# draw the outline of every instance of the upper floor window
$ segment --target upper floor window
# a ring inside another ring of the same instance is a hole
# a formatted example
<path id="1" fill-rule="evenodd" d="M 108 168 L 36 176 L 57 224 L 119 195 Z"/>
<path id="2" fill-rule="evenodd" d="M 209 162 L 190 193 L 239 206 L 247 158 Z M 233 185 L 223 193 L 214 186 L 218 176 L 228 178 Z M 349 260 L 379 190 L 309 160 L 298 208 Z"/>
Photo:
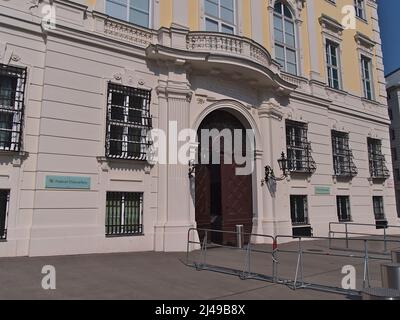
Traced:
<path id="1" fill-rule="evenodd" d="M 329 87 L 336 89 L 341 89 L 340 76 L 339 50 L 339 44 L 333 42 L 327 39 L 326 44 L 326 53 L 327 73 L 328 83 Z"/>
<path id="2" fill-rule="evenodd" d="M 364 56 L 361 56 L 362 81 L 363 85 L 364 97 L 369 100 L 373 100 L 372 72 L 371 63 L 371 59 Z"/>
<path id="3" fill-rule="evenodd" d="M 274 12 L 274 31 L 275 51 L 276 59 L 282 66 L 283 70 L 289 73 L 296 75 L 297 73 L 297 53 L 296 48 L 295 25 L 293 15 L 291 11 L 288 6 L 278 1 L 275 3 Z"/>
<path id="4" fill-rule="evenodd" d="M 306 124 L 292 121 L 287 121 L 286 124 L 287 153 L 288 163 L 288 169 L 292 172 L 314 173 L 316 167 L 315 162 L 311 155 L 311 146 L 308 141 L 307 136 L 308 128 Z"/>
<path id="5" fill-rule="evenodd" d="M 236 9 L 234 0 L 204 0 L 205 14 L 205 30 L 212 32 L 221 32 L 231 34 L 235 34 L 236 17 L 235 16 Z"/>
<path id="6" fill-rule="evenodd" d="M 118 19 L 124 20 L 144 27 L 149 28 L 150 26 L 150 0 L 106 0 L 106 13 L 109 15 Z"/>
<path id="7" fill-rule="evenodd" d="M 152 126 L 150 114 L 150 107 L 151 91 L 123 86 L 117 84 L 109 83 L 108 88 L 107 132 L 106 143 L 106 156 L 110 158 L 137 160 L 146 160 L 149 146 L 148 133 Z"/>
<path id="8" fill-rule="evenodd" d="M 335 131 L 332 131 L 332 140 L 333 154 L 334 172 L 335 176 L 340 177 L 355 177 L 358 173 L 357 169 L 353 161 L 353 154 L 350 148 L 349 143 L 349 136 L 347 133 Z"/>
<path id="9" fill-rule="evenodd" d="M 365 3 L 365 1 L 363 0 L 354 0 L 354 3 L 356 14 L 357 17 L 362 19 L 366 20 Z"/>
<path id="10" fill-rule="evenodd" d="M 22 128 L 24 105 L 24 94 L 26 79 L 26 69 L 23 69 L 0 64 L 0 150 L 7 151 L 21 151 Z"/>
<path id="11" fill-rule="evenodd" d="M 389 171 L 386 166 L 385 156 L 382 153 L 382 142 L 376 139 L 368 138 L 368 149 L 369 155 L 370 173 L 372 178 L 379 179 L 386 179 L 390 176 Z"/>

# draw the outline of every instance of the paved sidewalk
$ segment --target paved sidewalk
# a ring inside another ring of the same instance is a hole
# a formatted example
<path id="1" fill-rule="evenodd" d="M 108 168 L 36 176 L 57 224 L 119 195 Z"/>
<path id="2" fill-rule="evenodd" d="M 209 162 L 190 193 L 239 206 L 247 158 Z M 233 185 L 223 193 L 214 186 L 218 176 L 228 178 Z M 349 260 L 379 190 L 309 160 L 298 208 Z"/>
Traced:
<path id="1" fill-rule="evenodd" d="M 216 300 L 220 299 L 235 300 L 306 299 L 310 300 L 333 299 L 347 299 L 344 296 L 316 291 L 308 290 L 293 291 L 286 286 L 251 280 L 241 280 L 237 277 L 208 271 L 199 271 L 184 264 L 185 254 L 161 253 L 148 252 L 139 253 L 33 258 L 6 258 L 0 259 L 0 299 L 152 299 L 183 300 L 187 299 L 202 300 Z M 346 265 L 347 260 L 330 262 L 325 257 L 317 256 L 308 258 L 310 264 L 306 264 L 305 274 L 307 278 L 328 283 L 341 284 L 341 266 Z M 53 291 L 46 291 L 41 288 L 42 277 L 41 270 L 44 265 L 53 265 L 56 269 L 57 289 Z M 215 251 L 210 253 L 210 259 L 217 257 L 222 264 L 234 265 L 235 260 L 243 258 L 234 251 Z M 295 270 L 297 256 L 292 255 L 282 259 L 281 272 L 290 276 Z M 259 271 L 269 264 L 269 260 L 265 260 L 265 256 L 255 256 L 254 270 Z M 378 267 L 373 273 L 378 273 Z"/>

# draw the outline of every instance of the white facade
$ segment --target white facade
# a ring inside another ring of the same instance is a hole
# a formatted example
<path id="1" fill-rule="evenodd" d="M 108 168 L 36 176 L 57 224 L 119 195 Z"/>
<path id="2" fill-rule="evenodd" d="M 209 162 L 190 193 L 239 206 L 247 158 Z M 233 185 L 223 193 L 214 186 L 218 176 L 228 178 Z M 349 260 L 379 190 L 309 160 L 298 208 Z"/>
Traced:
<path id="1" fill-rule="evenodd" d="M 390 74 L 386 77 L 387 83 L 388 98 L 389 110 L 391 121 L 391 125 L 390 129 L 392 132 L 391 136 L 392 154 L 393 165 L 394 173 L 398 215 L 400 216 L 400 170 L 400 141 L 399 137 L 400 131 L 400 70 L 396 70 Z"/>
<path id="2" fill-rule="evenodd" d="M 0 64 L 27 68 L 22 152 L 16 153 L 0 153 L 0 189 L 10 190 L 6 241 L 0 242 L 0 256 L 36 256 L 141 251 L 186 251 L 187 230 L 196 226 L 194 198 L 186 165 L 151 165 L 146 162 L 106 159 L 105 144 L 108 82 L 152 90 L 150 113 L 153 117 L 153 127 L 168 130 L 168 121 L 177 121 L 179 129 L 198 129 L 203 119 L 214 110 L 228 110 L 256 134 L 256 165 L 253 177 L 253 231 L 260 234 L 293 234 L 289 200 L 291 195 L 308 195 L 308 214 L 315 236 L 327 236 L 328 222 L 337 222 L 336 195 L 350 196 L 352 221 L 375 224 L 372 196 L 384 196 L 385 214 L 389 224 L 398 224 L 392 174 L 387 180 L 377 182 L 371 179 L 368 157 L 367 137 L 381 140 L 387 166 L 391 168 L 389 122 L 386 105 L 382 102 L 370 102 L 348 93 L 327 88 L 324 82 L 282 74 L 277 63 L 263 47 L 245 38 L 190 32 L 181 26 L 186 18 L 181 14 L 177 25 L 155 31 L 133 26 L 69 1 L 54 1 L 58 26 L 53 30 L 43 30 L 41 24 L 41 2 L 0 2 Z M 316 163 L 316 172 L 312 175 L 290 178 L 277 184 L 275 193 L 260 184 L 264 177 L 264 167 L 269 164 L 279 173 L 277 160 L 286 148 L 285 120 L 293 120 L 308 124 L 308 139 L 312 147 L 312 156 Z M 105 234 L 106 194 L 110 192 L 143 192 L 143 236 L 107 238 Z M 348 181 L 337 180 L 333 173 L 331 130 L 347 132 L 359 175 Z M 47 176 L 91 177 L 90 190 L 46 189 Z M 210 45 L 215 38 L 226 45 L 216 50 Z M 329 195 L 318 195 L 318 187 L 329 187 Z M 157 17 L 153 17 L 154 26 L 158 26 Z"/>

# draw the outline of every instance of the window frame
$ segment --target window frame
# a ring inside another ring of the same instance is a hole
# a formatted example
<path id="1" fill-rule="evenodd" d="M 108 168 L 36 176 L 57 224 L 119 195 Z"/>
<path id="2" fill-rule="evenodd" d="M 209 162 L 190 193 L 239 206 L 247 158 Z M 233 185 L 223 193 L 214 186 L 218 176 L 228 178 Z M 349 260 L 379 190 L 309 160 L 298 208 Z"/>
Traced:
<path id="1" fill-rule="evenodd" d="M 362 53 L 360 58 L 361 66 L 361 78 L 363 89 L 363 97 L 368 100 L 372 101 L 375 99 L 374 84 L 373 67 L 372 62 L 372 58 L 367 56 L 363 54 Z M 364 62 L 367 62 L 369 76 L 367 79 L 366 74 L 365 66 Z M 367 83 L 369 83 L 370 87 L 370 96 L 368 96 Z"/>
<path id="2" fill-rule="evenodd" d="M 341 44 L 333 40 L 326 38 L 324 43 L 325 47 L 324 53 L 325 53 L 326 72 L 327 82 L 328 87 L 335 90 L 342 90 L 343 88 L 342 78 L 341 61 Z M 328 52 L 328 48 L 334 47 L 336 53 L 336 57 L 337 65 L 332 65 L 332 53 L 330 49 L 328 54 Z M 337 78 L 338 85 L 337 89 L 334 85 L 333 70 L 336 70 L 338 76 Z"/>
<path id="3" fill-rule="evenodd" d="M 347 177 L 352 178 L 357 176 L 358 172 L 357 168 L 354 163 L 354 159 L 352 151 L 350 147 L 349 140 L 349 134 L 345 132 L 341 132 L 336 130 L 331 130 L 332 148 L 333 161 L 334 177 L 341 177 L 345 178 Z M 337 148 L 340 141 L 344 142 L 342 148 Z M 339 159 L 343 159 L 343 161 L 339 161 Z"/>
<path id="4" fill-rule="evenodd" d="M 126 19 L 122 19 L 122 21 L 133 24 L 137 26 L 149 29 L 153 28 L 154 23 L 153 22 L 153 6 L 154 8 L 153 0 L 148 0 L 149 2 L 148 24 L 148 26 L 143 26 L 134 22 L 129 21 L 130 15 L 130 5 L 131 1 L 136 1 L 134 0 L 126 0 L 127 2 L 126 11 Z M 105 14 L 116 19 L 120 19 L 110 15 L 107 11 L 107 2 L 114 2 L 114 0 L 104 0 L 104 8 Z"/>
<path id="5" fill-rule="evenodd" d="M 385 156 L 382 152 L 382 141 L 378 139 L 368 138 L 367 140 L 369 165 L 371 178 L 374 179 L 382 179 L 386 180 L 390 177 L 390 173 L 388 169 L 387 169 Z"/>
<path id="6" fill-rule="evenodd" d="M 9 140 L 0 141 L 0 152 L 18 152 L 22 151 L 22 145 L 24 129 L 24 123 L 25 101 L 27 77 L 27 68 L 23 68 L 10 65 L 0 64 L 0 82 L 2 78 L 15 80 L 15 89 L 10 89 L 10 97 L 4 97 L 1 93 L 1 84 L 0 87 L 0 115 L 12 115 L 12 121 L 7 122 L 5 123 L 11 124 L 11 128 L 0 128 L 0 135 L 4 133 L 9 133 L 10 139 Z M 3 102 L 9 100 L 9 105 Z M 5 146 L 6 141 L 9 146 Z"/>
<path id="7" fill-rule="evenodd" d="M 387 221 L 387 216 L 386 218 L 385 210 L 384 197 L 382 196 L 373 196 L 373 206 L 374 216 L 376 221 Z M 377 209 L 376 200 L 380 200 L 379 203 L 379 211 L 378 213 L 376 209 Z"/>
<path id="8" fill-rule="evenodd" d="M 222 25 L 225 25 L 233 29 L 233 31 L 232 35 L 237 35 L 238 25 L 238 7 L 237 0 L 232 0 L 233 2 L 233 13 L 234 23 L 232 24 L 222 19 L 221 14 L 221 0 L 216 0 L 214 1 L 218 1 L 218 17 L 215 17 L 207 13 L 205 4 L 207 0 L 203 0 L 203 16 L 202 22 L 204 27 L 203 29 L 207 32 L 215 32 L 227 34 L 231 34 L 222 31 Z M 218 25 L 218 31 L 208 31 L 207 28 L 207 20 L 210 20 L 217 23 Z"/>
<path id="9" fill-rule="evenodd" d="M 301 226 L 309 226 L 310 224 L 309 209 L 309 205 L 308 196 L 306 195 L 291 195 L 290 198 L 290 210 L 292 226 L 296 227 Z M 303 209 L 303 221 L 300 221 L 301 215 L 299 215 L 297 210 L 300 199 L 302 200 Z"/>
<path id="10" fill-rule="evenodd" d="M 290 6 L 278 0 L 274 4 L 272 18 L 273 19 L 272 24 L 273 28 L 272 32 L 274 41 L 275 60 L 276 60 L 281 64 L 278 60 L 282 60 L 277 58 L 277 47 L 281 47 L 283 49 L 284 57 L 284 65 L 282 65 L 282 71 L 297 76 L 299 75 L 299 66 L 298 43 L 297 28 L 295 16 L 294 12 Z M 290 22 L 293 26 L 294 47 L 287 44 L 286 37 L 286 21 Z M 294 74 L 288 71 L 288 66 L 287 52 L 290 51 L 294 53 L 295 61 L 295 72 Z M 275 18 L 280 18 L 282 26 L 283 42 L 278 41 L 276 35 Z M 282 14 L 275 12 L 275 6 L 279 3 L 281 6 Z M 285 7 L 289 10 L 292 16 L 291 18 L 286 17 L 284 13 L 284 9 Z"/>
<path id="11" fill-rule="evenodd" d="M 338 219 L 340 223 L 352 222 L 351 205 L 350 196 L 342 196 L 340 195 L 336 197 L 337 212 L 338 218 Z M 343 210 L 343 206 L 345 206 L 347 211 L 344 215 Z"/>
<path id="12" fill-rule="evenodd" d="M 107 238 L 123 237 L 144 236 L 144 192 L 121 192 L 119 191 L 115 192 L 109 191 L 106 195 L 105 234 Z M 139 223 L 131 224 L 122 223 L 118 224 L 115 224 L 115 219 L 121 222 L 127 220 L 127 215 L 126 208 L 130 208 L 134 210 L 139 210 L 139 215 L 135 217 L 138 218 Z M 126 206 L 128 201 L 137 201 L 139 206 L 130 207 Z M 120 201 L 120 207 L 115 205 L 111 206 L 109 202 L 117 202 Z M 110 219 L 109 212 L 110 208 L 117 211 L 117 213 L 113 212 Z M 129 199 L 130 196 L 134 199 Z M 112 224 L 109 224 L 111 220 Z"/>
<path id="13" fill-rule="evenodd" d="M 7 239 L 8 222 L 9 218 L 10 202 L 10 190 L 8 189 L 0 189 L 0 193 L 4 193 L 6 198 L 5 200 L 6 202 L 4 206 L 5 212 L 0 212 L 0 241 L 6 241 Z M 0 201 L 1 199 L 3 197 L 0 197 Z"/>
<path id="14" fill-rule="evenodd" d="M 354 6 L 356 14 L 356 17 L 364 21 L 367 21 L 367 15 L 365 3 L 365 0 L 354 0 Z M 360 12 L 362 13 L 360 16 Z"/>
<path id="15" fill-rule="evenodd" d="M 152 118 L 150 114 L 151 100 L 152 91 L 148 90 L 126 86 L 114 83 L 110 81 L 107 87 L 106 133 L 105 144 L 105 154 L 107 159 L 117 159 L 139 161 L 144 161 L 148 160 L 148 153 L 151 143 L 148 139 L 148 134 L 152 127 Z M 145 104 L 142 109 L 135 108 L 129 105 L 131 97 L 135 97 L 135 93 Z M 113 92 L 124 96 L 124 105 L 122 106 L 113 104 Z M 129 120 L 132 116 L 130 111 L 136 112 L 141 111 L 140 119 L 141 123 Z M 122 109 L 122 113 L 123 119 L 113 119 L 113 108 L 118 109 Z M 112 143 L 116 144 L 121 142 L 121 153 L 113 152 Z M 129 129 L 141 131 L 140 136 L 131 134 Z M 118 135 L 122 135 L 122 139 L 113 138 L 113 128 Z M 128 147 L 134 147 L 139 145 L 140 151 L 130 151 Z M 119 127 L 123 129 L 122 134 L 114 129 Z M 140 141 L 133 140 L 133 138 L 140 138 Z"/>
<path id="16" fill-rule="evenodd" d="M 305 123 L 290 120 L 286 120 L 285 127 L 286 125 L 286 148 L 287 154 L 288 170 L 292 173 L 305 173 L 310 174 L 314 173 L 316 169 L 316 165 L 314 160 L 311 154 L 311 144 L 308 140 L 308 125 Z"/>

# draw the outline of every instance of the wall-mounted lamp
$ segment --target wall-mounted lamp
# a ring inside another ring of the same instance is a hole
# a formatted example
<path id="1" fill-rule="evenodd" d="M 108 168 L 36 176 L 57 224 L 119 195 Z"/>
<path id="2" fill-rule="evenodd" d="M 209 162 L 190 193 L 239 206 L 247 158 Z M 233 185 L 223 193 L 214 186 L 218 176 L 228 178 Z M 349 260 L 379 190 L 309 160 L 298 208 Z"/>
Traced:
<path id="1" fill-rule="evenodd" d="M 282 176 L 278 178 L 275 175 L 274 171 L 270 165 L 269 167 L 269 165 L 265 167 L 265 177 L 263 181 L 262 179 L 262 185 L 269 182 L 270 180 L 275 181 L 282 181 L 286 179 L 289 175 L 288 166 L 288 160 L 285 155 L 286 154 L 282 152 L 281 158 L 278 161 L 279 166 L 281 171 L 282 171 Z"/>
<path id="2" fill-rule="evenodd" d="M 190 180 L 191 179 L 195 177 L 196 169 L 196 164 L 194 160 L 190 160 L 192 161 L 189 161 L 189 170 L 188 174 Z"/>

